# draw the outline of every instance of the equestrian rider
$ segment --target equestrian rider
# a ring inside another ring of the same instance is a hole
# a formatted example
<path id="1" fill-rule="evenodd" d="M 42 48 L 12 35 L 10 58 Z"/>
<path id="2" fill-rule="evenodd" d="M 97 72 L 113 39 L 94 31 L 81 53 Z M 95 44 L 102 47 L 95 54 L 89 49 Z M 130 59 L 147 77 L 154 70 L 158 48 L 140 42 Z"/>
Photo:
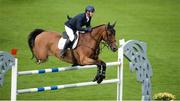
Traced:
<path id="1" fill-rule="evenodd" d="M 88 5 L 85 9 L 85 13 L 81 13 L 72 18 L 69 18 L 68 21 L 65 22 L 65 29 L 67 34 L 69 38 L 70 39 L 67 39 L 63 49 L 60 54 L 61 57 L 65 57 L 64 56 L 70 43 L 71 43 L 76 39 L 74 38 L 78 35 L 76 35 L 76 31 L 80 31 L 91 32 L 91 19 L 95 10 L 95 8 L 94 7 L 89 5 L 89 7 Z M 86 28 L 81 28 L 84 26 L 86 26 Z"/>

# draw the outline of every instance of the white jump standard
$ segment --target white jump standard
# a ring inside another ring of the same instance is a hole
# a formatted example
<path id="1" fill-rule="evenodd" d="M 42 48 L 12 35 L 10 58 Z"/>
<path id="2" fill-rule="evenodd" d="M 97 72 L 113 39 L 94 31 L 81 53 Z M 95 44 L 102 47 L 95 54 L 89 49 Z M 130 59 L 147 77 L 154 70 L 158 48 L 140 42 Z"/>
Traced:
<path id="1" fill-rule="evenodd" d="M 140 81 L 142 84 L 142 101 L 152 100 L 151 99 L 151 82 L 150 78 L 152 77 L 152 69 L 149 61 L 146 54 L 146 45 L 145 43 L 140 41 L 132 40 L 125 42 L 124 40 L 120 40 L 120 47 L 118 50 L 118 61 L 114 62 L 109 62 L 105 64 L 108 66 L 118 66 L 117 74 L 117 78 L 108 80 L 103 80 L 102 84 L 98 84 L 95 82 L 85 82 L 70 84 L 59 85 L 53 86 L 41 87 L 33 88 L 21 89 L 17 89 L 17 76 L 22 75 L 27 75 L 40 74 L 52 72 L 60 72 L 74 70 L 85 69 L 96 68 L 96 65 L 77 66 L 71 67 L 61 67 L 46 69 L 39 70 L 21 71 L 18 72 L 17 59 L 18 58 L 15 58 L 11 55 L 5 52 L 0 51 L 0 84 L 3 85 L 4 76 L 8 69 L 12 68 L 11 88 L 11 100 L 15 101 L 18 94 L 29 93 L 36 92 L 40 92 L 50 90 L 55 90 L 67 88 L 81 87 L 84 86 L 98 85 L 104 84 L 117 83 L 117 101 L 121 101 L 122 100 L 123 88 L 123 58 L 126 57 L 129 61 L 130 68 L 131 72 L 136 71 L 137 77 L 137 81 Z"/>

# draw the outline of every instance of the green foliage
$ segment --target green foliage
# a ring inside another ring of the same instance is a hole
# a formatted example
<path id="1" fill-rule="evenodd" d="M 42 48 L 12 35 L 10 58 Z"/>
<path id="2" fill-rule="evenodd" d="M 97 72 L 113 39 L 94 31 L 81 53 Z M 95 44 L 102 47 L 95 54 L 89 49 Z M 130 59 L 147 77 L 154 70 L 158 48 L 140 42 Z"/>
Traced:
<path id="1" fill-rule="evenodd" d="M 172 94 L 167 92 L 162 92 L 164 93 L 158 93 L 153 96 L 153 99 L 156 100 L 170 101 L 172 101 L 176 99 L 175 95 Z"/>

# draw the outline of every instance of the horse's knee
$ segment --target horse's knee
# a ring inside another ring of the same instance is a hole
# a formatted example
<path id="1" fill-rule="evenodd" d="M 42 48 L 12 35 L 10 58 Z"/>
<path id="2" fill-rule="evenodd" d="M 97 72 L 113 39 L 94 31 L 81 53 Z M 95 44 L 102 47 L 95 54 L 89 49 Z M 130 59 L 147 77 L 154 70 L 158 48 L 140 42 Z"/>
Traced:
<path id="1" fill-rule="evenodd" d="M 83 65 L 89 65 L 96 64 L 96 61 L 90 58 L 85 57 L 81 57 L 83 58 L 80 58 L 80 64 Z"/>
<path id="2" fill-rule="evenodd" d="M 105 67 L 106 67 L 106 63 L 102 61 L 98 61 L 100 62 L 97 62 L 97 66 L 102 67 L 100 66 Z"/>
<path id="3" fill-rule="evenodd" d="M 105 67 L 106 67 L 106 63 L 102 61 L 101 62 L 102 66 Z"/>
<path id="4" fill-rule="evenodd" d="M 100 66 L 102 69 L 102 74 L 105 75 L 106 69 L 106 63 L 102 61 L 100 61 Z"/>

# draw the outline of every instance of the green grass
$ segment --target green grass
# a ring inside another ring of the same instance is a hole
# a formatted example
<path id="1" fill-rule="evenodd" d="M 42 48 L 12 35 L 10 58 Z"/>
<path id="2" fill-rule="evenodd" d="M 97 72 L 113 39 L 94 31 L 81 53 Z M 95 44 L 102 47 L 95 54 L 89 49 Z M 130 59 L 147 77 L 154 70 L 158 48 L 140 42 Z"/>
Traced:
<path id="1" fill-rule="evenodd" d="M 81 0 L 68 1 L 62 0 L 0 0 L 0 50 L 4 51 L 8 51 L 15 47 L 18 48 L 18 56 L 19 61 L 18 68 L 20 70 L 28 70 L 39 69 L 57 66 L 60 67 L 70 65 L 60 61 L 53 57 L 51 57 L 47 63 L 40 65 L 36 65 L 30 58 L 31 54 L 27 44 L 27 36 L 34 28 L 42 28 L 48 30 L 63 32 L 64 30 L 64 23 L 66 20 L 67 13 L 71 16 L 84 11 L 84 7 L 89 4 L 95 5 L 96 10 L 95 15 L 92 21 L 93 26 L 99 25 L 105 23 L 117 21 L 116 29 L 117 39 L 124 38 L 127 40 L 135 39 L 145 41 L 148 46 L 148 56 L 153 67 L 152 90 L 153 94 L 161 92 L 169 92 L 174 94 L 179 101 L 180 99 L 180 87 L 179 89 L 180 81 L 180 66 L 179 62 L 180 42 L 180 1 L 178 0 L 110 0 L 103 0 L 99 1 L 87 0 L 89 1 Z M 116 84 L 109 84 L 111 85 L 92 86 L 77 88 L 71 88 L 54 91 L 50 91 L 38 93 L 26 94 L 18 95 L 17 99 L 22 100 L 28 99 L 57 100 L 116 100 Z M 24 88 L 39 87 L 53 85 L 72 83 L 90 81 L 94 77 L 96 70 L 92 69 L 93 70 L 87 70 L 73 71 L 61 73 L 53 73 L 30 76 L 20 76 L 18 79 L 18 88 L 20 89 Z M 124 68 L 124 91 L 123 95 L 124 99 L 129 100 L 141 99 L 141 84 L 137 83 L 136 80 L 135 74 L 130 73 L 127 60 L 126 60 Z M 4 100 L 6 99 L 10 99 L 10 70 L 5 78 L 4 86 L 0 88 L 0 99 Z M 116 61 L 117 57 L 117 53 L 111 53 L 109 49 L 104 49 L 100 56 L 105 61 Z M 107 79 L 114 78 L 116 77 L 116 70 L 112 68 L 107 70 Z"/>

